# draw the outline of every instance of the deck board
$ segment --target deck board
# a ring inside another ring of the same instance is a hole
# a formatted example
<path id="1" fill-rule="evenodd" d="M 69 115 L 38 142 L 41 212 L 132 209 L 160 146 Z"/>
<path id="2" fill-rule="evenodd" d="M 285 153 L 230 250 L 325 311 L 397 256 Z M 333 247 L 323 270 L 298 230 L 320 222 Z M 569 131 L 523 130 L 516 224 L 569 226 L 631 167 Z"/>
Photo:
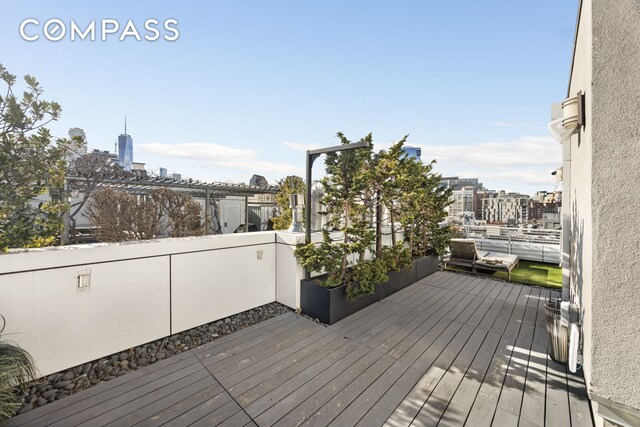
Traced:
<path id="1" fill-rule="evenodd" d="M 545 398 L 547 358 L 547 338 L 546 323 L 544 311 L 544 301 L 549 295 L 548 291 L 543 290 L 540 295 L 533 340 L 530 351 L 526 376 L 525 381 L 525 387 L 520 414 L 520 418 L 524 424 L 533 425 L 543 425 L 545 418 Z"/>
<path id="2" fill-rule="evenodd" d="M 566 367 L 550 360 L 547 353 L 544 301 L 558 292 L 483 277 L 440 271 L 329 327 L 291 313 L 283 314 L 180 354 L 10 419 L 8 426 L 86 425 L 135 426 L 300 426 L 410 426 L 556 425 L 593 426 L 583 376 L 569 373 Z"/>
<path id="3" fill-rule="evenodd" d="M 330 333 L 322 337 L 316 341 L 300 350 L 282 359 L 270 366 L 232 386 L 228 386 L 227 389 L 233 396 L 239 396 L 255 389 L 260 389 L 269 390 L 288 380 L 305 368 L 317 362 L 323 357 L 347 343 L 347 340 L 334 333 Z"/>
<path id="4" fill-rule="evenodd" d="M 370 352 L 370 359 L 352 366 L 345 374 L 336 378 L 308 398 L 275 424 L 280 427 L 289 426 L 296 426 L 306 421 L 308 425 L 326 423 L 331 420 L 340 409 L 351 403 L 360 393 L 396 360 L 380 353 Z"/>

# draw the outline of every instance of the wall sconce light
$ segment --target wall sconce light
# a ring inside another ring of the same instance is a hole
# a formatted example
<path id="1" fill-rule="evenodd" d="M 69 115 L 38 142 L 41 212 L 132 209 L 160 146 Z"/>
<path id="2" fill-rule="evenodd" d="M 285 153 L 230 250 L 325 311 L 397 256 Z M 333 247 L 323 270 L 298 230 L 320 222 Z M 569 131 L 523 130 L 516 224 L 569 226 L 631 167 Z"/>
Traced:
<path id="1" fill-rule="evenodd" d="M 585 95 L 583 91 L 580 91 L 575 97 L 569 98 L 562 102 L 563 117 L 562 122 L 563 129 L 578 129 L 585 125 Z"/>

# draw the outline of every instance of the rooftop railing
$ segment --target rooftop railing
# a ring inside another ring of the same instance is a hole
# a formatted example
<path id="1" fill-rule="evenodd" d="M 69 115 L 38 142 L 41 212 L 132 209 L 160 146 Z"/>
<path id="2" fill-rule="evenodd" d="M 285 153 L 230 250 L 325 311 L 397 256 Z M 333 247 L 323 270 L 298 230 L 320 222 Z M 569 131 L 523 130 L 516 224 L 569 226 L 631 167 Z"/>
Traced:
<path id="1" fill-rule="evenodd" d="M 559 264 L 561 259 L 560 243 L 562 230 L 538 229 L 520 228 L 497 226 L 462 226 L 462 232 L 466 238 L 474 239 L 479 250 L 487 251 L 502 252 L 517 255 L 523 260 L 555 264 Z"/>
<path id="2" fill-rule="evenodd" d="M 562 230 L 538 229 L 499 226 L 472 226 L 464 225 L 462 230 L 466 238 L 475 238 L 503 240 L 531 243 L 560 244 L 562 236 Z"/>

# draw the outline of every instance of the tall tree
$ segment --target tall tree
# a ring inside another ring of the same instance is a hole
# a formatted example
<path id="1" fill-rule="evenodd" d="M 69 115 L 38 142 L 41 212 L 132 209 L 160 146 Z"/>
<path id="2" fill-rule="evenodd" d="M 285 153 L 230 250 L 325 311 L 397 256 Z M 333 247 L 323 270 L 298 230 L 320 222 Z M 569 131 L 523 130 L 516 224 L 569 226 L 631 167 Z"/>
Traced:
<path id="1" fill-rule="evenodd" d="M 328 223 L 330 227 L 341 232 L 343 241 L 338 245 L 341 249 L 341 282 L 346 281 L 349 254 L 356 254 L 362 259 L 364 253 L 372 246 L 375 236 L 366 218 L 367 208 L 366 204 L 362 203 L 363 194 L 369 187 L 365 165 L 371 157 L 372 149 L 371 142 L 373 136 L 369 134 L 358 142 L 368 141 L 370 147 L 331 153 L 327 154 L 325 164 L 326 176 L 321 180 L 325 192 L 322 202 L 329 217 Z M 336 134 L 343 145 L 350 144 L 350 141 L 341 133 Z"/>
<path id="2" fill-rule="evenodd" d="M 440 185 L 441 176 L 432 172 L 435 161 L 425 164 L 416 159 L 406 158 L 403 167 L 403 172 L 399 181 L 400 192 L 404 195 L 399 200 L 400 222 L 405 233 L 405 238 L 412 255 L 418 257 L 433 253 L 442 254 L 447 246 L 451 232 L 449 227 L 442 224 L 446 216 L 445 207 L 450 204 L 451 190 L 444 189 Z"/>
<path id="3" fill-rule="evenodd" d="M 67 198 L 64 192 L 64 177 L 67 165 L 66 156 L 75 149 L 76 142 L 54 138 L 45 126 L 60 117 L 61 109 L 57 103 L 41 100 L 42 88 L 34 77 L 27 75 L 23 78 L 27 87 L 20 98 L 15 93 L 16 76 L 11 74 L 0 63 L 0 78 L 6 87 L 0 96 L 0 251 L 13 247 L 35 247 L 51 245 L 55 243 L 62 230 L 62 215 L 67 207 Z M 48 191 L 51 197 L 46 201 L 36 202 L 37 197 Z"/>
<path id="4" fill-rule="evenodd" d="M 383 150 L 374 156 L 373 166 L 370 170 L 369 178 L 376 190 L 379 204 L 386 209 L 391 230 L 392 246 L 396 245 L 396 236 L 399 226 L 399 203 L 403 195 L 401 185 L 402 177 L 405 172 L 406 154 L 403 150 L 404 145 L 408 136 L 406 135 L 387 150 Z M 381 209 L 376 220 L 381 223 L 383 220 L 383 212 Z M 378 244 L 375 251 L 379 254 L 381 248 Z"/>

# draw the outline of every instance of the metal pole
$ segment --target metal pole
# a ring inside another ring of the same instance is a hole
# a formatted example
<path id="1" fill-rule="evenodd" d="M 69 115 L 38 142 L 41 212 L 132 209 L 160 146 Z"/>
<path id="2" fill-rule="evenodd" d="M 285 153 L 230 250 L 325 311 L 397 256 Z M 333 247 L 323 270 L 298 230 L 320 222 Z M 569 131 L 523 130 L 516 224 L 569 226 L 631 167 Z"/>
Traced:
<path id="1" fill-rule="evenodd" d="M 312 205 L 311 201 L 312 193 L 312 168 L 314 160 L 318 155 L 311 154 L 310 151 L 307 151 L 306 158 L 306 195 L 304 205 L 305 203 L 305 243 L 307 244 L 311 243 L 311 215 Z M 310 270 L 305 268 L 304 271 L 305 279 L 308 280 L 311 278 L 311 274 Z"/>
<path id="2" fill-rule="evenodd" d="M 248 210 L 248 196 L 245 196 L 245 232 L 249 232 L 249 228 L 248 217 L 249 219 Z"/>
<path id="3" fill-rule="evenodd" d="M 205 189 L 205 235 L 209 235 L 210 234 L 211 224 L 211 220 L 210 215 L 211 217 L 210 197 L 210 193 L 209 188 Z"/>
<path id="4" fill-rule="evenodd" d="M 311 242 L 311 206 L 312 184 L 312 167 L 314 159 L 312 154 L 307 150 L 306 161 L 306 194 L 304 203 L 305 205 L 305 243 L 308 244 Z"/>
<path id="5" fill-rule="evenodd" d="M 70 227 L 70 206 L 69 183 L 65 178 L 63 186 L 63 192 L 62 197 L 65 204 L 65 210 L 63 214 L 62 220 L 63 224 L 63 229 L 60 238 L 60 245 L 66 245 L 69 243 Z"/>

